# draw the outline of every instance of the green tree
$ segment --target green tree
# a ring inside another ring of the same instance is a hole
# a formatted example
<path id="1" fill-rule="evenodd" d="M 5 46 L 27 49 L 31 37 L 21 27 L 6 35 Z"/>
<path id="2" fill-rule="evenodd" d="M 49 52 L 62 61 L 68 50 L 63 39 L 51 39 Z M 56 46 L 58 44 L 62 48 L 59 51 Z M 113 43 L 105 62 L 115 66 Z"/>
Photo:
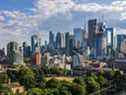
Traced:
<path id="1" fill-rule="evenodd" d="M 88 77 L 86 77 L 85 80 L 86 85 L 87 93 L 91 93 L 99 90 L 100 88 L 100 84 L 96 81 L 94 77 L 90 76 Z"/>
<path id="2" fill-rule="evenodd" d="M 72 95 L 85 95 L 86 94 L 86 90 L 84 86 L 77 84 L 73 84 L 71 87 L 71 91 Z"/>
<path id="3" fill-rule="evenodd" d="M 12 91 L 10 89 L 7 85 L 3 84 L 0 83 L 0 93 L 3 93 L 5 95 L 13 95 Z"/>
<path id="4" fill-rule="evenodd" d="M 45 83 L 46 81 L 44 77 L 44 73 L 42 69 L 40 68 L 42 67 L 38 67 L 34 69 L 33 70 L 35 74 L 35 78 L 36 86 L 41 88 L 45 87 Z"/>
<path id="5" fill-rule="evenodd" d="M 100 85 L 100 87 L 103 87 L 107 85 L 108 84 L 106 79 L 101 75 L 98 75 L 97 81 Z"/>
<path id="6" fill-rule="evenodd" d="M 27 67 L 24 67 L 20 68 L 20 69 L 18 73 L 18 77 L 20 84 L 25 86 L 27 88 L 31 88 L 35 87 L 35 75 L 31 69 Z"/>
<path id="7" fill-rule="evenodd" d="M 46 91 L 44 89 L 36 88 L 32 88 L 28 90 L 28 95 L 46 95 Z"/>
<path id="8" fill-rule="evenodd" d="M 0 83 L 6 83 L 7 82 L 9 78 L 7 74 L 5 73 L 0 73 Z"/>
<path id="9" fill-rule="evenodd" d="M 83 86 L 85 86 L 85 85 L 84 81 L 82 77 L 78 77 L 74 79 L 73 82 L 79 84 Z"/>
<path id="10" fill-rule="evenodd" d="M 59 88 L 61 85 L 59 81 L 60 80 L 58 80 L 54 78 L 51 79 L 46 82 L 46 87 L 49 88 Z"/>

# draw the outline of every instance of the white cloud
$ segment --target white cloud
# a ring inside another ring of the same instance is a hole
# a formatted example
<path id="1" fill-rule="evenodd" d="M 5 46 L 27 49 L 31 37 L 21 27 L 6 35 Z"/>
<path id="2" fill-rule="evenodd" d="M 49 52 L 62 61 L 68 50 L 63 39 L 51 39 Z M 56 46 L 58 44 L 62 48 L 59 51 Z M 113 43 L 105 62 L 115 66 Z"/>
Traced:
<path id="1" fill-rule="evenodd" d="M 0 11 L 0 33 L 0 40 L 4 40 L 4 38 L 5 37 L 1 37 L 2 36 L 6 36 L 5 38 L 15 40 L 19 39 L 20 42 L 28 38 L 30 38 L 30 36 L 32 33 L 40 31 L 39 28 L 39 27 L 43 21 L 44 21 L 50 17 L 58 14 L 59 13 L 63 14 L 64 15 L 70 14 L 73 11 L 89 12 L 106 13 L 119 13 L 120 15 L 120 19 L 126 19 L 126 1 L 123 0 L 111 2 L 113 3 L 109 5 L 106 5 L 102 4 L 102 5 L 95 3 L 91 3 L 83 4 L 85 3 L 79 4 L 76 3 L 72 0 L 36 0 L 38 1 L 34 2 L 34 8 L 28 10 L 30 10 L 34 13 L 31 15 L 29 15 L 23 12 L 19 11 L 10 11 L 4 10 Z M 118 17 L 117 19 L 119 19 Z"/>

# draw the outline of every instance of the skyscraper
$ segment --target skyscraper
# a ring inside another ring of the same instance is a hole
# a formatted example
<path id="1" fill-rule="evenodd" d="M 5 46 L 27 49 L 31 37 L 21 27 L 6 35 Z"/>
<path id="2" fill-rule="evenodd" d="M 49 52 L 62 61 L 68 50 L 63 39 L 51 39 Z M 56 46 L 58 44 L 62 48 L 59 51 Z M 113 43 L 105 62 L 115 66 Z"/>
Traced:
<path id="1" fill-rule="evenodd" d="M 85 37 L 85 33 L 84 29 L 80 28 L 75 28 L 74 31 L 75 45 L 75 47 L 79 49 L 79 48 L 84 47 L 84 45 L 85 39 L 84 41 Z"/>
<path id="2" fill-rule="evenodd" d="M 37 36 L 39 35 L 33 35 L 31 38 L 31 43 L 32 51 L 32 55 L 34 53 L 37 47 L 39 47 L 40 49 L 41 43 L 41 39 Z"/>
<path id="3" fill-rule="evenodd" d="M 61 48 L 65 48 L 66 47 L 65 44 L 65 33 L 61 33 Z"/>
<path id="4" fill-rule="evenodd" d="M 68 44 L 69 50 L 68 51 L 69 55 L 71 55 L 72 57 L 73 53 L 73 50 L 75 46 L 75 42 L 74 35 L 70 35 L 69 38 L 69 46 Z"/>
<path id="5" fill-rule="evenodd" d="M 61 47 L 61 33 L 59 31 L 56 35 L 56 49 L 60 49 Z"/>
<path id="6" fill-rule="evenodd" d="M 106 38 L 107 42 L 107 55 L 110 59 L 113 55 L 114 50 L 113 52 L 114 48 L 114 29 L 110 27 L 111 28 L 106 28 L 106 32 L 107 40 Z"/>
<path id="7" fill-rule="evenodd" d="M 41 53 L 39 48 L 36 48 L 33 58 L 33 64 L 38 65 L 42 64 L 41 63 L 41 59 L 42 59 Z"/>
<path id="8" fill-rule="evenodd" d="M 20 48 L 18 47 L 18 43 L 16 42 L 11 42 L 7 44 L 7 55 L 9 59 L 9 63 L 14 64 L 23 64 L 23 55 L 22 48 Z"/>
<path id="9" fill-rule="evenodd" d="M 126 35 L 124 34 L 118 34 L 117 37 L 117 51 L 120 52 L 121 48 L 121 44 L 123 43 L 126 38 Z"/>
<path id="10" fill-rule="evenodd" d="M 89 20 L 88 23 L 88 46 L 91 48 L 95 48 L 96 44 L 95 46 L 96 38 L 96 33 L 97 23 L 97 19 L 91 19 L 93 20 Z"/>
<path id="11" fill-rule="evenodd" d="M 54 35 L 51 30 L 49 33 L 49 48 L 53 49 L 54 47 Z"/>
<path id="12" fill-rule="evenodd" d="M 16 42 L 9 42 L 7 45 L 7 55 L 9 59 L 9 63 L 13 64 L 16 60 L 16 53 L 18 50 L 18 43 Z"/>
<path id="13" fill-rule="evenodd" d="M 28 46 L 26 42 L 23 42 L 23 56 L 26 57 L 30 57 L 31 55 L 31 49 L 30 51 L 31 47 L 29 46 Z"/>
<path id="14" fill-rule="evenodd" d="M 90 48 L 91 52 L 91 56 L 89 57 L 94 58 L 96 58 L 96 35 L 97 23 L 97 19 L 91 19 L 93 20 L 89 20 L 88 23 L 88 45 Z"/>
<path id="15" fill-rule="evenodd" d="M 70 35 L 68 31 L 65 35 L 65 41 L 66 51 L 69 51 L 69 43 Z"/>
<path id="16" fill-rule="evenodd" d="M 104 54 L 105 56 L 106 48 L 106 37 L 105 24 L 102 22 L 101 22 L 97 24 L 96 35 L 96 57 L 101 58 L 103 58 Z"/>

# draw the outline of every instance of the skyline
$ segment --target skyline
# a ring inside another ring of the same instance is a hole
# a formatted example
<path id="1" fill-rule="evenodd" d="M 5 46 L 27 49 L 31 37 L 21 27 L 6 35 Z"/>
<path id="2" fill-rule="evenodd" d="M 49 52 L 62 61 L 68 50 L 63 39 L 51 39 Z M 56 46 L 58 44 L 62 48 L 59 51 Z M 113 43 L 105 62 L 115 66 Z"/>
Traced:
<path id="1" fill-rule="evenodd" d="M 43 35 L 42 38 L 43 40 L 47 39 L 48 33 L 51 29 L 54 32 L 72 32 L 73 28 L 82 27 L 84 27 L 85 23 L 87 23 L 87 20 L 93 18 L 98 18 L 104 16 L 104 20 L 108 25 L 116 28 L 118 33 L 120 33 L 120 31 L 125 32 L 126 30 L 126 22 L 125 24 L 126 18 L 126 11 L 125 13 L 126 5 L 126 0 L 105 0 L 107 1 L 101 0 L 74 0 L 61 0 L 63 1 L 55 0 L 18 0 L 20 1 L 14 0 L 2 0 L 0 4 L 0 40 L 4 43 L 0 43 L 0 47 L 2 47 L 6 45 L 8 41 L 14 40 L 18 41 L 18 42 L 30 40 L 30 36 L 35 33 L 39 32 Z"/>

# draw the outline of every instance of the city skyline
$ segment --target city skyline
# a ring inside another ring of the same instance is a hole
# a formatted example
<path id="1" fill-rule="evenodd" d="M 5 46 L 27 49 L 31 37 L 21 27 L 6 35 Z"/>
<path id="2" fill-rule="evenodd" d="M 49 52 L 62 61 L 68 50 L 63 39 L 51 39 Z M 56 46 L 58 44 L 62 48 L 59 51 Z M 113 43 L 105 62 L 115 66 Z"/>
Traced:
<path id="1" fill-rule="evenodd" d="M 54 33 L 57 32 L 72 32 L 73 28 L 84 27 L 85 24 L 87 24 L 87 21 L 92 18 L 103 19 L 109 25 L 116 28 L 117 29 L 117 33 L 123 32 L 124 34 L 126 27 L 125 28 L 126 12 L 125 13 L 126 6 L 126 1 L 124 0 L 105 0 L 107 1 L 100 0 L 102 1 L 96 0 L 61 0 L 63 1 L 55 0 L 28 0 L 30 1 L 22 0 L 19 1 L 15 0 L 2 0 L 0 4 L 0 39 L 2 42 L 0 45 L 1 48 L 6 46 L 6 45 L 9 41 L 14 40 L 18 41 L 19 43 L 23 41 L 30 41 L 30 36 L 34 34 L 35 33 L 39 32 L 43 35 L 42 38 L 43 40 L 47 40 L 48 33 L 51 29 Z"/>

